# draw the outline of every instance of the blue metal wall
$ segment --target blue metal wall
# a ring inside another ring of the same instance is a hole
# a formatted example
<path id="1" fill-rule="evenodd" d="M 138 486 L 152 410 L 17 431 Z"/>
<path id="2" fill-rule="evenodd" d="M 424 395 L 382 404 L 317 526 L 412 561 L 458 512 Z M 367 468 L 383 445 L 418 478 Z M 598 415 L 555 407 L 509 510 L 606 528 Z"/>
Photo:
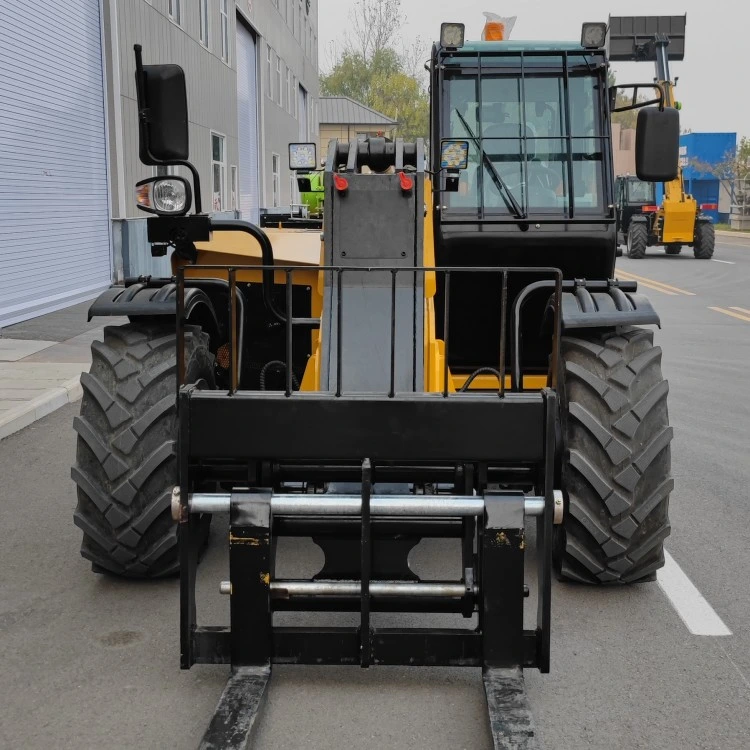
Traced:
<path id="1" fill-rule="evenodd" d="M 700 172 L 692 165 L 696 160 L 703 163 L 714 165 L 723 161 L 730 155 L 735 154 L 737 137 L 735 133 L 688 133 L 680 136 L 680 162 L 683 169 L 686 191 L 694 196 L 699 204 L 719 204 L 719 179 L 710 174 Z M 728 214 L 722 214 L 717 210 L 706 210 L 705 213 L 712 217 L 713 222 L 728 222 Z"/>

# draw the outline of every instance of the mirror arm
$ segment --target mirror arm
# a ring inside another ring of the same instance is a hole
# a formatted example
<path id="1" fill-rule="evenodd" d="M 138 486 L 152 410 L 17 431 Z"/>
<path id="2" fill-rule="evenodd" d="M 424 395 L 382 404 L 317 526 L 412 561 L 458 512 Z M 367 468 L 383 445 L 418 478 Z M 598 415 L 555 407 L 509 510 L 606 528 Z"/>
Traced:
<path id="1" fill-rule="evenodd" d="M 180 166 L 184 166 L 190 170 L 193 181 L 193 193 L 195 209 L 195 214 L 201 214 L 202 212 L 201 187 L 199 174 L 195 166 L 191 163 L 187 161 L 179 161 L 177 162 L 169 162 L 169 165 Z"/>
<path id="2" fill-rule="evenodd" d="M 628 88 L 633 90 L 633 94 L 631 104 L 619 107 L 612 107 L 611 112 L 615 113 L 639 109 L 656 104 L 659 104 L 659 109 L 663 111 L 665 106 L 666 95 L 663 86 L 659 83 L 651 83 L 647 84 L 635 84 L 624 86 L 616 86 L 612 87 L 615 91 L 615 95 L 611 97 L 612 102 L 616 102 L 616 89 Z M 639 89 L 644 88 L 658 91 L 658 97 L 647 101 L 641 102 L 636 101 Z"/>

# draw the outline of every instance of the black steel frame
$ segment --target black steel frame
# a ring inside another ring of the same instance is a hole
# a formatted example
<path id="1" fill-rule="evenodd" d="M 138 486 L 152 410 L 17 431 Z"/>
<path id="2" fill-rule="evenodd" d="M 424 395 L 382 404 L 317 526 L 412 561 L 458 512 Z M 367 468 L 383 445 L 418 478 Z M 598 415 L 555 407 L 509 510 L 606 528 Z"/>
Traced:
<path id="1" fill-rule="evenodd" d="M 504 715 L 511 704 L 523 707 L 522 668 L 549 670 L 552 536 L 559 411 L 556 390 L 563 278 L 555 268 L 372 268 L 190 265 L 190 272 L 225 273 L 229 292 L 227 307 L 230 354 L 230 388 L 215 392 L 184 382 L 185 269 L 177 273 L 179 517 L 181 666 L 186 669 L 197 663 L 230 664 L 233 672 L 203 746 L 243 747 L 232 738 L 246 735 L 253 727 L 273 663 L 483 667 L 493 735 L 498 743 L 519 728 L 532 735 L 528 710 Z M 382 393 L 348 394 L 341 367 L 343 306 L 341 294 L 332 314 L 338 320 L 336 373 L 330 393 L 295 391 L 289 366 L 284 391 L 240 390 L 237 274 L 244 271 L 283 273 L 286 300 L 283 312 L 287 362 L 293 361 L 293 326 L 318 327 L 321 320 L 294 316 L 291 292 L 295 272 L 321 271 L 340 292 L 345 273 L 378 273 L 391 278 L 390 384 Z M 446 335 L 442 393 L 422 393 L 415 376 L 413 393 L 394 389 L 397 273 L 412 274 L 415 295 L 422 293 L 417 274 L 434 273 L 445 278 L 444 315 L 449 316 L 451 275 L 462 273 L 490 273 L 498 275 L 502 321 L 497 390 L 452 393 L 449 386 L 448 355 L 450 343 Z M 190 494 L 224 479 L 227 471 L 246 478 L 232 489 L 229 536 L 230 628 L 198 625 L 195 589 L 203 519 L 189 511 Z M 407 482 L 451 480 L 454 494 L 484 496 L 485 512 L 478 518 L 371 518 L 369 507 L 374 485 L 396 472 Z M 421 538 L 460 538 L 462 596 L 380 596 L 370 591 L 371 581 L 418 580 L 407 564 L 409 551 Z M 324 550 L 327 563 L 317 578 L 360 581 L 358 596 L 279 596 L 273 593 L 275 540 L 288 536 L 311 536 Z M 361 515 L 339 517 L 286 517 L 272 514 L 272 495 L 288 478 L 285 466 L 302 482 L 329 480 L 343 467 L 361 488 Z M 548 389 L 523 392 L 519 340 L 524 301 L 536 290 L 548 294 L 553 320 Z M 544 513 L 537 517 L 537 620 L 535 629 L 523 629 L 524 600 L 530 591 L 524 580 L 525 530 L 523 485 L 545 498 Z M 371 612 L 453 612 L 478 619 L 475 628 L 373 628 Z M 359 611 L 359 627 L 280 627 L 273 623 L 274 612 L 287 611 Z M 527 286 L 515 300 L 508 300 L 508 276 L 513 273 L 534 274 L 541 281 Z M 514 487 L 503 492 L 489 491 L 490 476 Z M 512 388 L 505 388 L 506 353 L 510 362 Z M 510 328 L 514 346 L 506 343 L 506 327 Z"/>

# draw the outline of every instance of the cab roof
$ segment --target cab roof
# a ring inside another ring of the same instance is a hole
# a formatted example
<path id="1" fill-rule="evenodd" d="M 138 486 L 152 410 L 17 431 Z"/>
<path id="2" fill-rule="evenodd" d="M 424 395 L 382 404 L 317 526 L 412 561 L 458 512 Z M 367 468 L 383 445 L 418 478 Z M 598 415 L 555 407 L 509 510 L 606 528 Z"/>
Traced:
<path id="1" fill-rule="evenodd" d="M 591 54 L 603 52 L 603 50 L 585 48 L 578 42 L 543 40 L 529 41 L 513 40 L 500 42 L 472 41 L 467 41 L 459 51 L 463 53 L 521 52 L 554 51 L 578 51 Z"/>

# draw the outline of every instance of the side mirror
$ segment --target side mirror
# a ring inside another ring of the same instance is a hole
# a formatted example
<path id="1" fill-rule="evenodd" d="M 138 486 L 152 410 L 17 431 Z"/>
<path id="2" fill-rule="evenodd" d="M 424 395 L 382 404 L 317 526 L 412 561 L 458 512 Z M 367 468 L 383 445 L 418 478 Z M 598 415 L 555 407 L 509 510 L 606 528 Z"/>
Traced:
<path id="1" fill-rule="evenodd" d="M 659 109 L 654 106 L 639 110 L 636 131 L 636 171 L 639 179 L 649 182 L 668 182 L 676 178 L 679 172 L 679 141 L 680 131 L 678 110 L 671 108 Z"/>
<path id="2" fill-rule="evenodd" d="M 185 74 L 181 67 L 175 64 L 153 65 L 142 65 L 140 57 L 140 49 L 136 47 L 136 76 L 139 117 L 139 142 L 140 160 L 147 165 L 154 165 L 183 162 L 187 161 L 189 154 L 188 123 L 188 113 Z"/>

